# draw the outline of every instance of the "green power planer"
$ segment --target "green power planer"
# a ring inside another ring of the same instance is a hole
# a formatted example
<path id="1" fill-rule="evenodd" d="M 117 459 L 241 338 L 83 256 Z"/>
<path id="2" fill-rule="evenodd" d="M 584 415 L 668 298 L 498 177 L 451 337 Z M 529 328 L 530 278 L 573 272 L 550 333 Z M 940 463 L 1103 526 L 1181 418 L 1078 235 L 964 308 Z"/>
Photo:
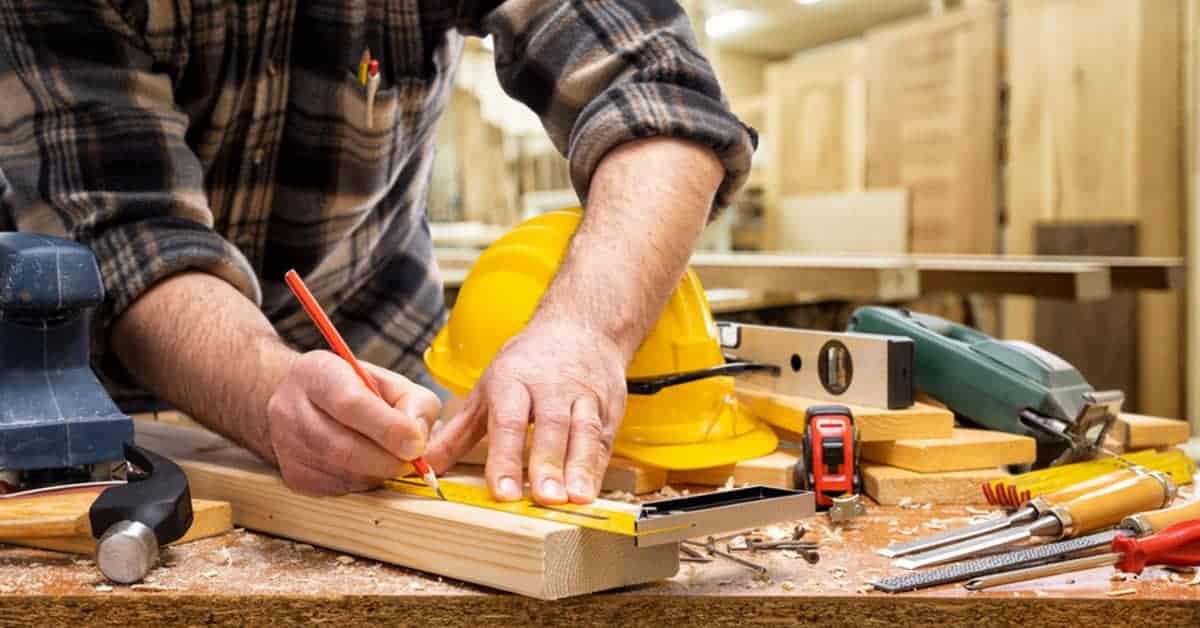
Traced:
<path id="1" fill-rule="evenodd" d="M 914 387 L 934 398 L 971 423 L 990 429 L 1035 437 L 1038 453 L 1034 469 L 1091 458 L 1103 443 L 1107 431 L 1120 412 L 1125 397 L 1121 391 L 1096 392 L 1075 367 L 1058 356 L 1032 344 L 1020 341 L 999 341 L 975 329 L 930 315 L 883 307 L 860 307 L 850 316 L 849 331 L 909 337 L 914 341 Z"/>

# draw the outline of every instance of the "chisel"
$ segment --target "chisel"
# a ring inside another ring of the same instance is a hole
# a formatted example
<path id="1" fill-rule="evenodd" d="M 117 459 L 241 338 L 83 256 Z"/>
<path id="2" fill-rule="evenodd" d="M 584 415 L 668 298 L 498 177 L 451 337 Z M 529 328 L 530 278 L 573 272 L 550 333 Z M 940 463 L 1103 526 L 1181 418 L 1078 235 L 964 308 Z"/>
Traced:
<path id="1" fill-rule="evenodd" d="M 1128 536 L 1119 536 L 1112 539 L 1111 544 L 1112 551 L 1108 553 L 986 576 L 969 581 L 964 586 L 971 590 L 981 590 L 1010 583 L 1021 582 L 1064 573 L 1105 566 L 1115 566 L 1119 571 L 1140 574 L 1147 565 L 1164 565 L 1187 567 L 1200 565 L 1200 518 L 1175 524 L 1156 534 L 1141 539 Z"/>
<path id="2" fill-rule="evenodd" d="M 894 561 L 895 566 L 910 570 L 954 561 L 975 556 L 992 549 L 1004 547 L 1036 537 L 1065 538 L 1115 525 L 1130 514 L 1164 507 L 1174 498 L 1176 486 L 1166 474 L 1159 472 L 1141 472 L 1120 481 L 1054 506 L 1032 523 L 1007 529 L 991 534 Z"/>
<path id="3" fill-rule="evenodd" d="M 1006 517 L 1000 517 L 962 528 L 951 530 L 904 544 L 890 546 L 876 551 L 882 556 L 893 558 L 926 551 L 964 541 L 1015 526 L 1032 522 L 1049 512 L 1053 506 L 1129 478 L 1136 477 L 1136 472 L 1129 469 L 1124 469 L 1074 484 L 1049 494 L 1038 497 L 1028 501 L 1019 509 Z"/>
<path id="4" fill-rule="evenodd" d="M 1174 524 L 1200 518 L 1200 500 L 1180 503 L 1169 508 L 1135 514 L 1123 519 L 1119 527 L 1085 536 L 957 563 L 917 573 L 884 578 L 871 584 L 881 591 L 896 593 L 921 589 L 968 580 L 1011 570 L 1060 562 L 1068 558 L 1093 551 L 1108 544 L 1118 536 L 1142 536 L 1161 531 Z"/>

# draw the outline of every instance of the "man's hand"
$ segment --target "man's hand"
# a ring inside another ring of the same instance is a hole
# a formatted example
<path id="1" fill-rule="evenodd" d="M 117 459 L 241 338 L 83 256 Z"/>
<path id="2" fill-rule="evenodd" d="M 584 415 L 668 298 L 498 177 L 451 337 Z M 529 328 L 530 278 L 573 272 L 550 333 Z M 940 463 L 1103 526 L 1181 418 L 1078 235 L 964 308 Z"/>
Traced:
<path id="1" fill-rule="evenodd" d="M 691 251 L 703 227 L 724 170 L 712 150 L 670 137 L 629 141 L 608 153 L 594 174 L 587 209 L 555 277 L 526 328 L 503 347 L 471 392 L 464 409 L 434 436 L 427 459 L 437 470 L 445 470 L 486 434 L 490 437 L 486 474 L 496 499 L 515 499 L 521 495 L 526 429 L 532 420 L 534 433 L 529 462 L 533 498 L 540 503 L 587 503 L 597 495 L 625 405 L 625 369 L 662 310 L 684 270 Z"/>
<path id="2" fill-rule="evenodd" d="M 385 398 L 380 399 L 362 383 L 348 363 L 328 351 L 312 351 L 297 358 L 267 403 L 267 432 L 284 481 L 293 490 L 314 495 L 335 495 L 374 488 L 384 479 L 408 473 L 408 462 L 424 453 L 430 427 L 440 414 L 441 403 L 432 392 L 391 371 L 362 363 Z"/>
<path id="3" fill-rule="evenodd" d="M 603 334 L 567 319 L 535 321 L 502 348 L 467 399 L 466 406 L 439 431 L 427 457 L 438 473 L 444 471 L 486 434 L 490 436 L 486 474 L 493 495 L 502 501 L 521 498 L 527 429 L 532 417 L 534 430 L 529 459 L 530 483 L 535 501 L 546 504 L 591 502 L 596 496 L 612 452 L 612 443 L 625 409 L 625 356 L 616 343 Z"/>

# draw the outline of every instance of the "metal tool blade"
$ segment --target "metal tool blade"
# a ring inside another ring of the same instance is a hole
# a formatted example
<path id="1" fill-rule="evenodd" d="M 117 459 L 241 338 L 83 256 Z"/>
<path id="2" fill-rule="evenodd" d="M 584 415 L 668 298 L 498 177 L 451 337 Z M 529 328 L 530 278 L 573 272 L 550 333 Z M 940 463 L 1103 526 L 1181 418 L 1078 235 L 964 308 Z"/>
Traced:
<path id="1" fill-rule="evenodd" d="M 990 549 L 1003 547 L 1024 541 L 1034 536 L 1029 526 L 1023 526 L 1002 530 L 989 536 L 979 537 L 940 548 L 921 554 L 906 557 L 895 560 L 893 564 L 904 569 L 913 570 L 954 561 L 975 556 Z"/>
<path id="2" fill-rule="evenodd" d="M 1010 527 L 1031 520 L 1036 517 L 1036 511 L 1031 508 L 1025 508 L 1012 515 L 992 519 L 972 525 L 943 532 L 907 543 L 890 546 L 876 551 L 878 554 L 890 558 L 894 558 L 930 550 L 970 539 Z"/>
<path id="3" fill-rule="evenodd" d="M 881 591 L 896 593 L 915 590 L 968 580 L 1016 568 L 1027 567 L 1059 561 L 1108 546 L 1113 538 L 1119 535 L 1133 535 L 1130 530 L 1116 529 L 1096 533 L 1086 536 L 980 558 L 945 566 L 914 574 L 906 574 L 877 580 L 871 584 Z"/>
<path id="4" fill-rule="evenodd" d="M 1122 554 L 1116 553 L 1106 553 L 1072 560 L 1061 561 L 985 576 L 968 581 L 964 586 L 969 590 L 976 591 L 1011 583 L 1027 581 L 1060 574 L 1098 567 L 1113 565 L 1119 562 Z"/>

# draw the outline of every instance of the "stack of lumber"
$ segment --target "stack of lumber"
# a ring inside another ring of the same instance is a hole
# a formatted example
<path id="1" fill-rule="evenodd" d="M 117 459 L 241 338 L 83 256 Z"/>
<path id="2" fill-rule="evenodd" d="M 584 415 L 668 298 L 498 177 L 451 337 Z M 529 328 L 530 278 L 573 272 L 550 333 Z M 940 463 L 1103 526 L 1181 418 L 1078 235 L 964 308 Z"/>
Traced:
<path id="1" fill-rule="evenodd" d="M 1026 436 L 956 426 L 952 412 L 928 399 L 904 409 L 892 410 L 849 405 L 858 433 L 864 492 L 881 505 L 912 503 L 955 504 L 987 504 L 980 487 L 983 483 L 1008 476 L 1007 467 L 1032 463 L 1036 455 L 1035 440 Z M 708 486 L 758 484 L 788 488 L 796 487 L 795 464 L 803 458 L 800 443 L 805 410 L 811 405 L 829 402 L 739 389 L 739 396 L 753 414 L 768 419 L 783 441 L 782 447 L 770 455 L 725 467 L 668 473 L 665 480 L 670 483 Z M 1189 431 L 1187 422 L 1124 413 L 1110 432 L 1106 448 L 1115 452 L 1168 447 L 1188 441 Z M 619 473 L 629 474 L 627 466 L 639 466 L 624 460 Z"/>

